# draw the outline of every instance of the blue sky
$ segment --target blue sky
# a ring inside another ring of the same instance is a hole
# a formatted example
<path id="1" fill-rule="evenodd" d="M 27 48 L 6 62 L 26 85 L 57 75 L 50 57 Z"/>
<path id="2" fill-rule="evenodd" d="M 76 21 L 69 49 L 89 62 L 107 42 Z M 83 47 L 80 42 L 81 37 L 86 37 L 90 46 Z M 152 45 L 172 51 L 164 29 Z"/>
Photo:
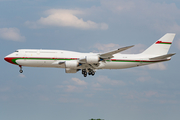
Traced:
<path id="1" fill-rule="evenodd" d="M 55 120 L 59 119 L 74 120 L 87 120 L 93 118 L 101 118 L 107 120 L 123 119 L 124 120 L 144 120 L 161 119 L 165 120 L 174 119 L 179 119 L 180 107 L 180 90 L 179 69 L 180 31 L 180 0 L 110 0 L 56 0 L 0 0 L 0 51 L 0 66 L 0 120 Z M 81 73 L 73 74 L 66 74 L 64 69 L 50 68 L 39 68 L 23 67 L 24 73 L 19 75 L 19 67 L 5 62 L 3 58 L 7 55 L 18 49 L 24 48 L 33 49 L 59 49 L 83 52 L 104 52 L 124 46 L 133 45 L 136 46 L 125 53 L 137 53 L 141 52 L 169 31 L 177 34 L 169 52 L 170 53 L 177 53 L 170 61 L 163 63 L 142 67 L 118 70 L 99 70 L 94 77 L 89 76 L 85 79 Z"/>

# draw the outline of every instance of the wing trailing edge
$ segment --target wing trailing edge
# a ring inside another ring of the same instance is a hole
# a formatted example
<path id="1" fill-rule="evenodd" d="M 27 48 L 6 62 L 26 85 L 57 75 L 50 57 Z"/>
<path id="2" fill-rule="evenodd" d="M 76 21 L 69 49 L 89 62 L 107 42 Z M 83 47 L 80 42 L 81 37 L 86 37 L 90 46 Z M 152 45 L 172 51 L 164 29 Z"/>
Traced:
<path id="1" fill-rule="evenodd" d="M 100 53 L 100 58 L 107 59 L 113 58 L 113 55 L 117 53 L 121 52 L 133 47 L 134 45 L 130 46 L 129 46 L 121 48 L 118 49 L 113 51 L 101 54 Z"/>

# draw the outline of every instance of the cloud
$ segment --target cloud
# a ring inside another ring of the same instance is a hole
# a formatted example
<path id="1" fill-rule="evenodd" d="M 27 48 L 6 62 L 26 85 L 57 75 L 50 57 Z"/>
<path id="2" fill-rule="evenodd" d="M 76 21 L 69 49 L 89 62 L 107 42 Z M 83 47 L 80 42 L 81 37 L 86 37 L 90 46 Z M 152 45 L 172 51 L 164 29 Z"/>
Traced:
<path id="1" fill-rule="evenodd" d="M 111 51 L 122 47 L 126 47 L 125 46 L 121 46 L 118 44 L 111 43 L 107 44 L 103 44 L 97 43 L 95 45 L 90 48 L 95 48 L 99 51 L 94 51 L 97 52 L 106 52 Z M 122 52 L 121 53 L 127 54 L 134 53 L 132 54 L 139 53 L 140 53 L 144 51 L 146 47 L 146 46 L 142 44 L 138 44 L 136 45 L 132 48 L 129 49 Z"/>
<path id="2" fill-rule="evenodd" d="M 62 90 L 66 92 L 83 92 L 85 88 L 86 89 L 87 89 L 87 85 L 89 85 L 84 81 L 77 78 L 71 78 L 70 80 L 66 81 L 63 82 L 64 85 L 56 85 L 55 87 L 57 92 L 58 91 L 60 90 L 61 92 Z"/>
<path id="3" fill-rule="evenodd" d="M 81 92 L 86 88 L 84 87 L 78 87 L 74 85 L 67 85 L 64 90 L 67 92 Z"/>
<path id="4" fill-rule="evenodd" d="M 180 38 L 177 42 L 177 46 L 179 50 L 180 48 Z"/>
<path id="5" fill-rule="evenodd" d="M 86 85 L 88 84 L 84 81 L 77 78 L 72 78 L 72 82 L 73 81 L 78 85 Z"/>
<path id="6" fill-rule="evenodd" d="M 24 35 L 23 37 L 22 35 L 21 37 L 20 30 L 16 28 L 0 28 L 0 38 L 7 40 L 16 41 L 24 41 L 25 39 Z"/>
<path id="7" fill-rule="evenodd" d="M 134 91 L 129 91 L 124 93 L 122 92 L 119 94 L 125 97 L 123 98 L 134 100 L 136 100 L 137 103 L 137 101 L 140 102 L 150 102 L 148 101 L 158 102 L 153 100 L 155 98 L 159 98 L 157 97 L 162 98 L 162 93 L 159 94 L 157 91 L 153 91 L 151 90 L 149 91 L 140 91 L 142 92 Z"/>
<path id="8" fill-rule="evenodd" d="M 19 74 L 19 77 L 23 78 L 27 77 L 23 74 Z"/>
<path id="9" fill-rule="evenodd" d="M 92 48 L 96 48 L 98 51 L 99 52 L 106 52 L 117 49 L 118 48 L 119 48 L 121 47 L 117 44 L 111 43 L 107 44 L 103 44 L 97 43 L 93 46 L 92 47 Z"/>
<path id="10" fill-rule="evenodd" d="M 10 87 L 1 87 L 0 90 L 0 92 L 6 92 L 10 91 Z"/>
<path id="11" fill-rule="evenodd" d="M 164 63 L 157 63 L 153 64 L 145 66 L 145 68 L 151 69 L 154 70 L 166 70 L 166 65 L 165 67 Z"/>
<path id="12" fill-rule="evenodd" d="M 47 89 L 47 86 L 45 85 L 37 85 L 36 88 L 38 90 L 42 90 L 43 91 Z"/>
<path id="13" fill-rule="evenodd" d="M 158 94 L 158 93 L 154 91 L 145 91 L 144 93 L 146 97 L 149 97 L 156 96 L 157 98 Z"/>
<path id="14" fill-rule="evenodd" d="M 108 29 L 108 25 L 105 23 L 96 23 L 92 21 L 89 20 L 85 21 L 81 18 L 79 18 L 75 15 L 84 14 L 86 14 L 83 11 L 77 10 L 58 9 L 51 9 L 45 12 L 45 13 L 49 15 L 46 17 L 41 17 L 38 21 L 34 22 L 26 21 L 25 24 L 31 28 L 35 28 L 48 27 L 71 27 L 79 29 L 87 30 L 88 29 L 99 29 L 104 30 Z"/>
<path id="15" fill-rule="evenodd" d="M 177 100 L 159 100 L 158 102 L 162 104 L 168 104 L 166 103 L 171 104 L 177 104 L 178 103 L 179 105 L 180 102 Z"/>
<path id="16" fill-rule="evenodd" d="M 64 86 L 62 85 L 57 85 L 56 88 L 64 88 Z"/>
<path id="17" fill-rule="evenodd" d="M 140 82 L 144 82 L 149 80 L 150 79 L 152 78 L 150 77 L 139 77 L 136 81 Z"/>
<path id="18" fill-rule="evenodd" d="M 49 98 L 45 96 L 41 95 L 39 97 L 40 100 L 45 101 L 49 101 Z"/>
<path id="19" fill-rule="evenodd" d="M 127 84 L 120 80 L 112 80 L 110 79 L 106 76 L 99 76 L 98 78 L 97 76 L 97 81 L 100 83 L 108 84 L 109 85 L 114 85 L 112 86 L 116 85 L 120 85 L 123 86 Z"/>
<path id="20" fill-rule="evenodd" d="M 119 17 L 119 18 L 116 17 L 117 20 L 121 19 L 122 23 L 124 19 L 121 18 L 125 18 L 126 21 L 124 22 L 128 22 L 130 20 L 131 23 L 129 24 L 133 23 L 139 27 L 140 26 L 147 27 L 151 29 L 155 30 L 162 33 L 171 32 L 180 33 L 180 26 L 179 22 L 180 10 L 174 3 L 156 2 L 151 1 L 147 0 L 135 0 L 137 1 L 131 0 L 110 0 L 112 1 L 107 0 L 103 0 L 101 1 L 102 9 L 109 10 L 113 13 L 112 14 L 120 16 Z"/>
<path id="21" fill-rule="evenodd" d="M 116 13 L 124 11 L 128 11 L 135 7 L 135 3 L 133 1 L 129 0 L 120 0 L 122 1 L 116 0 L 110 0 L 112 1 L 106 0 L 102 0 L 101 2 L 102 6 Z"/>
<path id="22" fill-rule="evenodd" d="M 82 103 L 83 101 L 83 100 L 76 98 L 59 98 L 58 101 L 62 103 Z"/>
<path id="23" fill-rule="evenodd" d="M 67 85 L 67 87 L 66 91 L 69 92 L 73 92 L 78 90 L 78 87 L 71 85 Z"/>
<path id="24" fill-rule="evenodd" d="M 124 98 L 129 100 L 133 102 L 139 102 L 137 103 L 141 102 L 142 103 L 147 102 L 156 103 L 160 104 L 158 103 L 164 104 L 166 103 L 171 104 L 175 104 L 179 103 L 179 101 L 174 100 L 174 95 L 173 97 L 171 92 L 171 95 L 167 94 L 167 91 L 154 91 L 156 90 L 142 91 L 143 90 L 139 91 L 134 90 L 132 91 L 120 92 L 121 98 Z"/>
<path id="25" fill-rule="evenodd" d="M 164 32 L 164 31 L 164 30 L 168 30 L 169 31 L 165 31 L 166 32 L 176 33 L 180 33 L 179 30 L 180 32 L 180 27 L 177 23 L 173 22 L 174 23 L 169 24 L 165 22 L 161 22 L 163 23 L 158 23 L 154 24 L 154 26 L 153 27 L 158 30 L 162 32 Z"/>
<path id="26" fill-rule="evenodd" d="M 10 98 L 7 96 L 2 96 L 1 94 L 0 99 L 1 100 L 6 101 Z"/>
<path id="27" fill-rule="evenodd" d="M 122 52 L 122 53 L 127 54 L 131 54 L 129 53 L 133 54 L 137 54 L 143 52 L 146 48 L 146 46 L 142 44 L 136 44 L 135 46 L 129 49 Z"/>
<path id="28" fill-rule="evenodd" d="M 93 87 L 97 88 L 102 86 L 98 83 L 93 83 L 92 86 Z"/>
<path id="29" fill-rule="evenodd" d="M 86 94 L 86 97 L 93 97 L 95 95 L 93 94 Z"/>

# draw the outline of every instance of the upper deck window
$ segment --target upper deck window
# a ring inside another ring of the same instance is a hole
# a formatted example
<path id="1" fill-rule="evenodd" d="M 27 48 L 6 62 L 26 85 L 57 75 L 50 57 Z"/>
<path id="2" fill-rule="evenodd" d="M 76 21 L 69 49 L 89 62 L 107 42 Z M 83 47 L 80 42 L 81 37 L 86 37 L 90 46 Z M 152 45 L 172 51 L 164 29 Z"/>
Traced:
<path id="1" fill-rule="evenodd" d="M 27 53 L 37 53 L 37 51 L 24 51 Z"/>
<path id="2" fill-rule="evenodd" d="M 56 53 L 58 52 L 48 51 L 40 51 L 40 53 Z"/>

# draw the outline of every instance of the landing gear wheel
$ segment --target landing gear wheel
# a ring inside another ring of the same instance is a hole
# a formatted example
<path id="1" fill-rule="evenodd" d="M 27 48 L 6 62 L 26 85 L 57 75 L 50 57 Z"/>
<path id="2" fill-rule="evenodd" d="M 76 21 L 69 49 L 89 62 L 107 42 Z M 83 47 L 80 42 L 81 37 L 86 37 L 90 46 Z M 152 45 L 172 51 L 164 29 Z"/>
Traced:
<path id="1" fill-rule="evenodd" d="M 93 72 L 92 70 L 91 75 L 94 76 L 95 74 L 94 70 Z"/>
<path id="2" fill-rule="evenodd" d="M 82 73 L 84 76 L 85 78 L 87 76 L 87 72 L 86 69 L 82 69 Z"/>
<path id="3" fill-rule="evenodd" d="M 20 73 L 23 73 L 23 70 L 19 70 Z"/>
<path id="4" fill-rule="evenodd" d="M 83 75 L 84 75 L 85 78 L 87 76 L 87 72 L 85 71 Z"/>
<path id="5" fill-rule="evenodd" d="M 82 69 L 82 74 L 83 74 L 87 71 L 85 69 Z"/>
<path id="6" fill-rule="evenodd" d="M 92 74 L 91 70 L 89 73 L 88 71 L 88 75 L 92 75 Z"/>
<path id="7" fill-rule="evenodd" d="M 84 77 L 87 77 L 87 74 L 84 74 Z"/>

